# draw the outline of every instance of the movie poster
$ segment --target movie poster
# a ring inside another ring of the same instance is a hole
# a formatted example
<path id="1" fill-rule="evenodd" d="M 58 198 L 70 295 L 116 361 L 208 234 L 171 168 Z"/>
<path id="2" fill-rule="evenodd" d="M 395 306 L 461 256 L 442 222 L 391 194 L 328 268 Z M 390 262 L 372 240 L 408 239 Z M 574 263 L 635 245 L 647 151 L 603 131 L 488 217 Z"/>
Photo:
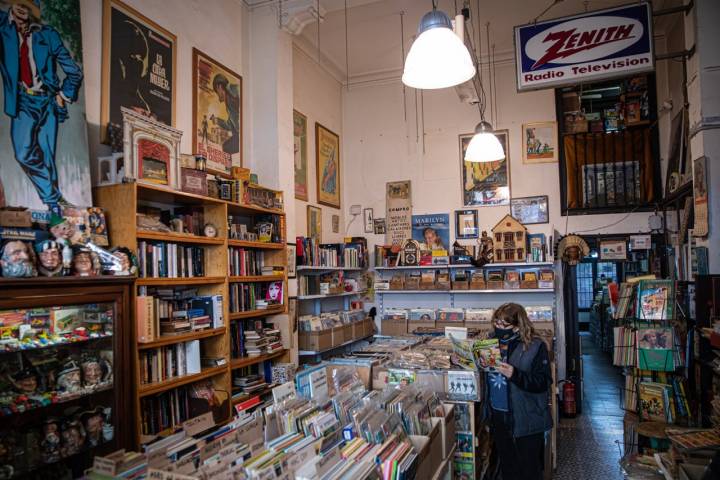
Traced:
<path id="1" fill-rule="evenodd" d="M 340 192 L 340 173 L 341 169 L 340 158 L 340 140 L 338 135 L 316 122 L 316 149 L 317 201 L 318 203 L 336 208 L 340 208 L 341 197 Z"/>
<path id="2" fill-rule="evenodd" d="M 193 124 L 193 151 L 206 157 L 208 169 L 229 173 L 232 166 L 242 166 L 241 150 L 242 144 L 242 77 L 196 49 L 193 49 L 193 103 L 194 107 Z"/>
<path id="3" fill-rule="evenodd" d="M 42 0 L 38 2 L 0 0 L 0 48 L 4 53 L 0 58 L 0 72 L 3 82 L 1 97 L 3 111 L 0 115 L 0 206 L 22 206 L 40 210 L 51 209 L 57 212 L 65 205 L 91 206 L 90 178 L 83 78 L 80 8 L 78 0 Z M 19 31 L 29 32 L 29 48 L 23 48 Z M 39 23 L 40 28 L 30 27 Z"/>
<path id="4" fill-rule="evenodd" d="M 103 137 L 106 138 L 108 122 L 122 129 L 122 115 L 120 107 L 126 107 L 174 127 L 175 65 L 176 37 L 138 12 L 117 0 L 104 0 L 103 52 L 102 109 L 101 116 Z"/>
<path id="5" fill-rule="evenodd" d="M 412 215 L 412 239 L 420 242 L 422 250 L 448 250 L 450 245 L 449 214 L 431 214 L 427 215 Z"/>
<path id="6" fill-rule="evenodd" d="M 499 130 L 494 132 L 504 149 L 505 156 L 503 160 L 491 162 L 469 162 L 464 160 L 466 150 L 474 134 L 464 134 L 459 136 L 460 144 L 460 156 L 462 175 L 463 206 L 467 207 L 480 206 L 510 205 L 510 182 L 509 161 L 510 157 L 509 146 L 509 130 Z"/>
<path id="7" fill-rule="evenodd" d="M 294 155 L 294 182 L 295 198 L 304 201 L 308 201 L 308 174 L 307 151 L 307 119 L 305 115 L 293 109 Z"/>

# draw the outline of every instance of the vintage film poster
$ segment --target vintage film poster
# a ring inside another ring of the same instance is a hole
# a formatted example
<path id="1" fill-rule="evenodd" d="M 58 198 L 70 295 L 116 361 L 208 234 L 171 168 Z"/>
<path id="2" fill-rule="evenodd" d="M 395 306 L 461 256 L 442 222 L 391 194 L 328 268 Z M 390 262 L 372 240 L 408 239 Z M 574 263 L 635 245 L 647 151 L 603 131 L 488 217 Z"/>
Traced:
<path id="1" fill-rule="evenodd" d="M 509 130 L 498 130 L 494 133 L 502 145 L 506 156 L 503 160 L 492 162 L 468 162 L 464 160 L 466 150 L 474 134 L 463 134 L 459 136 L 462 177 L 463 206 L 467 207 L 478 206 L 487 206 L 508 205 L 510 198 L 510 180 L 509 161 L 510 157 L 509 146 Z"/>
<path id="2" fill-rule="evenodd" d="M 295 198 L 300 200 L 309 201 L 308 186 L 308 172 L 307 149 L 307 117 L 296 110 L 293 110 L 294 157 L 294 182 Z"/>
<path id="3" fill-rule="evenodd" d="M 450 243 L 449 214 L 431 214 L 427 215 L 412 215 L 412 239 L 419 242 L 423 250 L 448 250 Z"/>
<path id="4" fill-rule="evenodd" d="M 193 47 L 193 152 L 206 157 L 208 170 L 229 174 L 232 166 L 242 166 L 242 77 Z"/>
<path id="5" fill-rule="evenodd" d="M 523 124 L 523 164 L 551 163 L 558 161 L 558 147 L 557 122 L 539 122 L 535 123 Z"/>
<path id="6" fill-rule="evenodd" d="M 102 99 L 101 106 L 101 134 L 107 142 L 107 123 L 122 129 L 122 116 L 120 107 L 125 107 L 151 117 L 170 126 L 175 125 L 175 92 L 176 36 L 155 23 L 130 7 L 117 0 L 104 0 L 103 25 Z"/>
<path id="7" fill-rule="evenodd" d="M 311 205 L 307 205 L 307 236 L 314 239 L 319 243 L 322 241 L 322 209 Z"/>
<path id="8" fill-rule="evenodd" d="M 407 239 L 412 238 L 412 206 L 411 183 L 410 179 L 405 181 L 389 182 L 386 183 L 386 206 L 385 229 L 385 244 L 390 245 L 399 246 Z"/>
<path id="9" fill-rule="evenodd" d="M 322 125 L 316 122 L 316 164 L 317 186 L 317 201 L 318 203 L 336 208 L 340 208 L 340 178 L 341 180 L 340 171 L 341 166 L 340 159 L 340 140 L 339 136 Z"/>
<path id="10" fill-rule="evenodd" d="M 511 215 L 524 225 L 535 224 L 549 223 L 548 196 L 536 196 L 532 197 L 528 197 L 512 198 L 510 202 L 511 208 Z"/>
<path id="11" fill-rule="evenodd" d="M 79 0 L 44 0 L 32 2 L 18 2 L 0 0 L 0 48 L 4 53 L 0 59 L 0 71 L 3 82 L 2 97 L 3 111 L 0 115 L 0 206 L 20 206 L 39 210 L 52 209 L 58 214 L 60 205 L 90 206 L 92 202 L 83 81 L 82 42 Z M 19 23 L 40 23 L 44 28 L 31 32 L 30 38 L 35 46 L 27 60 L 30 65 L 44 65 L 42 69 L 29 70 L 27 75 L 20 74 L 22 59 L 17 27 Z M 34 91 L 40 82 L 50 90 L 51 98 L 26 93 L 24 89 Z M 16 10 L 17 22 L 9 20 L 12 9 Z"/>
<path id="12" fill-rule="evenodd" d="M 694 224 L 693 235 L 697 237 L 704 237 L 708 235 L 708 191 L 707 184 L 706 157 L 702 156 L 693 161 L 693 171 L 694 215 Z"/>

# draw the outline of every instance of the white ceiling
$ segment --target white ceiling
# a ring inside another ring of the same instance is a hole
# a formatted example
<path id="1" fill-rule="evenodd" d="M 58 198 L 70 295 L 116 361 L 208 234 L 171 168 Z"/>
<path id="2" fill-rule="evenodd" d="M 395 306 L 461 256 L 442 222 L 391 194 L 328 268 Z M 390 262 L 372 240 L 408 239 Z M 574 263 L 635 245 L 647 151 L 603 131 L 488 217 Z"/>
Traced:
<path id="1" fill-rule="evenodd" d="M 396 73 L 403 65 L 403 57 L 401 47 L 401 12 L 403 12 L 405 54 L 412 43 L 421 16 L 432 8 L 431 0 L 347 0 L 347 63 L 350 78 Z M 551 4 L 553 0 L 469 0 L 474 27 L 478 25 L 477 12 L 480 12 L 481 37 L 483 53 L 487 51 L 485 25 L 490 22 L 490 43 L 495 45 L 496 58 L 500 59 L 509 57 L 513 48 L 513 27 L 530 22 Z M 324 62 L 344 77 L 346 69 L 346 21 L 345 0 L 318 0 L 327 13 L 320 27 L 320 52 Z M 552 8 L 540 19 L 545 20 L 584 12 L 586 2 L 589 10 L 597 10 L 630 3 L 630 0 L 563 0 Z M 304 28 L 297 43 L 315 57 L 317 53 L 318 32 L 316 22 Z M 438 0 L 438 7 L 452 17 L 455 13 L 455 4 L 460 10 L 465 0 Z M 653 5 L 655 10 L 682 3 L 682 0 L 654 0 Z M 477 39 L 477 31 L 472 38 Z"/>

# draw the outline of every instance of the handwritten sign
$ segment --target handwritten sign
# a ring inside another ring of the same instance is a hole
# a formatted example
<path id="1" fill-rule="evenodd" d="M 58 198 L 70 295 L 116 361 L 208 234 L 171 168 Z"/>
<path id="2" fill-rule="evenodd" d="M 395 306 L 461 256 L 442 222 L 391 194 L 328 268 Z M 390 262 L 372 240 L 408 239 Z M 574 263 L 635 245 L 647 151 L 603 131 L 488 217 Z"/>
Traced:
<path id="1" fill-rule="evenodd" d="M 404 241 L 412 236 L 412 207 L 411 184 L 410 180 L 405 181 L 391 182 L 386 183 L 386 219 L 385 244 L 390 245 L 400 246 Z"/>
<path id="2" fill-rule="evenodd" d="M 183 428 L 188 436 L 193 436 L 209 429 L 215 426 L 215 423 L 213 417 L 212 412 L 206 412 L 206 413 L 188 420 L 183 423 Z"/>
<path id="3" fill-rule="evenodd" d="M 194 477 L 185 475 L 174 472 L 170 472 L 158 470 L 159 469 L 150 468 L 148 471 L 147 478 L 151 480 L 198 480 Z"/>
<path id="4" fill-rule="evenodd" d="M 285 400 L 295 395 L 295 388 L 293 382 L 288 382 L 272 389 L 273 400 L 276 405 Z"/>

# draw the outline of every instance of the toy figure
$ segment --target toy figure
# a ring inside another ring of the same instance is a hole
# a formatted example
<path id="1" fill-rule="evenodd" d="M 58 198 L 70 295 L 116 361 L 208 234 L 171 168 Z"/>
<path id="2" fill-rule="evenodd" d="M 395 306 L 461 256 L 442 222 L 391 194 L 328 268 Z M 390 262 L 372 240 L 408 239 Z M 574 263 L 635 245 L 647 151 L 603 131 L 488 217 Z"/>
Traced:
<path id="1" fill-rule="evenodd" d="M 49 229 L 55 240 L 62 248 L 63 275 L 69 275 L 71 270 L 73 256 L 73 252 L 71 246 L 71 239 L 75 232 L 74 227 L 66 218 L 53 214 L 51 217 L 49 224 Z"/>
<path id="2" fill-rule="evenodd" d="M 45 463 L 54 463 L 60 459 L 60 445 L 61 441 L 58 420 L 52 417 L 46 419 L 43 426 L 43 438 L 41 442 L 42 458 Z"/>
<path id="3" fill-rule="evenodd" d="M 37 276 L 37 271 L 35 267 L 35 256 L 32 249 L 27 243 L 17 240 L 10 240 L 3 243 L 0 252 L 0 267 L 3 277 L 17 278 L 24 277 L 32 277 Z"/>
<path id="4" fill-rule="evenodd" d="M 57 386 L 60 391 L 71 393 L 77 393 L 82 389 L 81 380 L 80 369 L 74 360 L 67 361 L 61 371 L 58 373 Z"/>
<path id="5" fill-rule="evenodd" d="M 61 247 L 56 241 L 48 239 L 35 244 L 35 250 L 38 256 L 38 270 L 40 275 L 48 277 L 54 277 L 62 275 L 63 266 L 62 259 Z"/>
<path id="6" fill-rule="evenodd" d="M 13 383 L 18 392 L 25 395 L 31 395 L 36 393 L 38 388 L 38 376 L 32 369 L 27 368 L 13 375 Z"/>
<path id="7" fill-rule="evenodd" d="M 84 444 L 86 436 L 84 428 L 79 420 L 71 420 L 62 425 L 62 443 L 61 452 L 63 457 L 67 457 L 79 453 Z"/>
<path id="8" fill-rule="evenodd" d="M 478 239 L 479 247 L 479 254 L 476 260 L 476 266 L 481 267 L 488 263 L 492 263 L 494 258 L 493 247 L 493 242 L 492 238 L 488 235 L 487 231 L 483 231 L 479 240 Z"/>
<path id="9" fill-rule="evenodd" d="M 98 407 L 91 411 L 85 412 L 80 416 L 86 433 L 88 445 L 94 447 L 103 442 L 104 438 L 104 433 L 105 419 L 102 407 Z"/>
<path id="10" fill-rule="evenodd" d="M 85 387 L 89 387 L 96 386 L 101 383 L 103 375 L 103 371 L 100 363 L 94 358 L 90 358 L 81 363 L 83 381 Z"/>
<path id="11" fill-rule="evenodd" d="M 120 261 L 121 269 L 113 273 L 116 275 L 136 275 L 138 270 L 137 259 L 130 249 L 126 247 L 115 247 L 110 252 Z"/>
<path id="12" fill-rule="evenodd" d="M 90 250 L 83 246 L 77 246 L 73 248 L 74 254 L 72 264 L 74 276 L 80 276 L 84 277 L 89 276 L 94 276 L 98 275 L 99 269 L 99 261 L 96 255 Z"/>

